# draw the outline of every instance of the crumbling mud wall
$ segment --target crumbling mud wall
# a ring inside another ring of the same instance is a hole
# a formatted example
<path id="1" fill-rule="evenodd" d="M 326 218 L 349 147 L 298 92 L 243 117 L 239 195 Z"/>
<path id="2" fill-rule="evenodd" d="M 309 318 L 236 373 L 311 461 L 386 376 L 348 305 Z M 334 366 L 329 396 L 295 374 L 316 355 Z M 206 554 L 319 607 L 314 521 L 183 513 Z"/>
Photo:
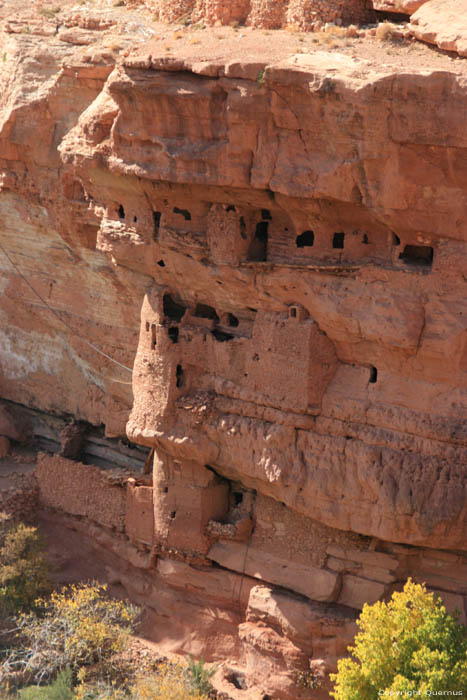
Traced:
<path id="1" fill-rule="evenodd" d="M 315 27 L 316 23 L 327 22 L 348 23 L 357 23 L 370 20 L 373 16 L 373 6 L 370 0 L 227 0 L 183 0 L 144 0 L 147 7 L 156 11 L 162 21 L 174 22 L 188 19 L 193 22 L 205 21 L 211 24 L 219 23 L 226 24 L 236 22 L 260 28 L 275 29 L 293 25 L 305 30 L 309 30 Z"/>
<path id="2" fill-rule="evenodd" d="M 466 623 L 467 569 L 465 556 L 443 550 L 394 544 L 327 527 L 311 518 L 295 514 L 279 502 L 220 477 L 211 470 L 184 463 L 184 472 L 167 470 L 163 482 L 156 469 L 154 477 L 110 473 L 57 456 L 40 455 L 35 475 L 42 503 L 49 508 L 44 521 L 67 537 L 79 537 L 88 557 L 95 558 L 111 585 L 123 585 L 129 595 L 146 607 L 145 633 L 166 651 L 182 653 L 200 653 L 217 662 L 231 661 L 221 666 L 218 676 L 228 690 L 233 678 L 241 678 L 246 688 L 258 688 L 283 698 L 327 698 L 329 690 L 328 673 L 332 671 L 356 632 L 355 618 L 364 603 L 372 603 L 387 596 L 410 576 L 422 582 L 442 597 L 449 611 L 460 611 L 460 622 Z M 79 494 L 88 482 L 91 491 L 84 498 Z M 306 682 L 318 687 L 306 689 Z"/>
<path id="3" fill-rule="evenodd" d="M 10 32 L 6 39 L 17 72 L 3 69 L 0 132 L 0 243 L 3 247 L 0 346 L 2 399 L 106 425 L 107 435 L 122 435 L 126 423 L 129 439 L 152 450 L 151 474 L 134 473 L 112 484 L 98 469 L 59 457 L 41 457 L 36 475 L 43 504 L 94 544 L 111 577 L 148 608 L 145 632 L 166 649 L 232 662 L 248 686 L 284 700 L 329 697 L 328 675 L 355 633 L 355 619 L 362 604 L 387 597 L 410 576 L 425 582 L 466 619 L 467 326 L 463 303 L 466 263 L 465 111 L 467 107 L 466 72 L 460 62 L 397 71 L 348 55 L 320 51 L 265 60 L 169 58 L 150 43 L 120 58 L 53 37 L 45 41 Z"/>

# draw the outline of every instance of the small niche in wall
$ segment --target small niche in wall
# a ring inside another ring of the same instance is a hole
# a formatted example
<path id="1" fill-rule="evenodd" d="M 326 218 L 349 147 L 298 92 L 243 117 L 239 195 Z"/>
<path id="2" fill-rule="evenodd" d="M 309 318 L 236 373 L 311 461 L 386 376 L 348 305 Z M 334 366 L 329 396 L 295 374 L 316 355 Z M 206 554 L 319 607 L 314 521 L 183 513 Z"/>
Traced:
<path id="1" fill-rule="evenodd" d="M 392 235 L 392 242 L 393 246 L 399 246 L 401 242 L 400 238 L 393 232 Z"/>
<path id="2" fill-rule="evenodd" d="M 343 232 L 336 232 L 338 233 L 334 233 L 333 240 L 333 248 L 336 249 L 343 249 L 344 247 L 345 235 Z"/>
<path id="3" fill-rule="evenodd" d="M 188 210 L 179 208 L 178 207 L 174 207 L 173 209 L 173 213 L 181 215 L 187 221 L 191 221 L 191 214 Z"/>
<path id="4" fill-rule="evenodd" d="M 378 371 L 376 367 L 372 366 L 370 369 L 370 374 L 369 383 L 376 383 L 378 378 Z"/>
<path id="5" fill-rule="evenodd" d="M 261 218 L 265 221 L 272 221 L 272 217 L 270 211 L 266 209 L 262 209 L 261 212 Z"/>
<path id="6" fill-rule="evenodd" d="M 412 245 L 406 245 L 399 257 L 404 263 L 411 265 L 418 266 L 431 267 L 432 265 L 434 254 L 434 250 L 432 246 Z"/>
<path id="7" fill-rule="evenodd" d="M 368 245 L 370 242 L 367 234 L 365 232 L 362 239 L 362 242 L 364 245 Z"/>
<path id="8" fill-rule="evenodd" d="M 228 313 L 227 318 L 229 327 L 238 327 L 239 325 L 239 321 L 237 317 L 231 313 Z"/>
<path id="9" fill-rule="evenodd" d="M 311 247 L 314 245 L 315 237 L 315 233 L 311 230 L 305 231 L 296 238 L 296 245 L 298 248 Z"/>
<path id="10" fill-rule="evenodd" d="M 163 308 L 164 316 L 172 321 L 180 322 L 184 315 L 186 311 L 186 307 L 181 304 L 177 303 L 170 294 L 165 294 L 163 297 Z"/>
<path id="11" fill-rule="evenodd" d="M 165 263 L 162 259 L 157 262 L 157 265 L 161 267 L 165 267 Z"/>
<path id="12" fill-rule="evenodd" d="M 258 262 L 267 260 L 268 234 L 269 223 L 261 220 L 256 227 L 254 237 L 251 243 L 248 258 L 251 261 L 256 261 Z"/>
<path id="13" fill-rule="evenodd" d="M 121 220 L 125 219 L 125 211 L 123 205 L 120 204 L 118 210 L 118 215 Z"/>

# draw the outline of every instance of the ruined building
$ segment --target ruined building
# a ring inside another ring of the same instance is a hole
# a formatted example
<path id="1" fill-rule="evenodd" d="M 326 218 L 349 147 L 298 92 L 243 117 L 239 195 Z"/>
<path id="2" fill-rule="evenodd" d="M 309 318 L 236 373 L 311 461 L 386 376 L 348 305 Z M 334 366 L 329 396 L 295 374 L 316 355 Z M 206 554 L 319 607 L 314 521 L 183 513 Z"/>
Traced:
<path id="1" fill-rule="evenodd" d="M 171 52 L 146 31 L 144 10 L 71 8 L 61 19 L 3 19 L 0 114 L 0 435 L 41 445 L 36 472 L 40 503 L 57 527 L 85 539 L 109 580 L 146 607 L 145 633 L 165 649 L 223 663 L 234 694 L 244 686 L 283 700 L 329 697 L 328 675 L 353 638 L 361 605 L 386 598 L 410 576 L 440 593 L 449 609 L 466 613 L 467 319 L 465 297 L 467 274 L 466 63 L 444 54 L 388 51 L 379 59 L 313 45 L 304 52 L 283 47 L 295 38 L 280 34 L 273 52 L 270 35 L 246 34 L 241 56 L 193 42 Z M 73 416 L 80 426 L 59 434 Z M 243 13 L 260 3 L 236 3 Z M 128 11 L 135 28 L 124 31 Z M 295 3 L 275 3 L 290 12 Z"/>

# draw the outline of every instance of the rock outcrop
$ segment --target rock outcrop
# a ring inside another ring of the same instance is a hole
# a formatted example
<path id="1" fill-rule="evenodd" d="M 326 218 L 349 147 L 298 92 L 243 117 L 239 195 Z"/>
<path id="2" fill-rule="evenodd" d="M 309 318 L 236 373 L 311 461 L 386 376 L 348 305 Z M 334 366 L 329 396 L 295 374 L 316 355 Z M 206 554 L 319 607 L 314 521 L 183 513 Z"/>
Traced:
<path id="1" fill-rule="evenodd" d="M 282 700 L 329 697 L 328 674 L 351 641 L 361 605 L 387 597 L 410 576 L 438 592 L 466 620 L 467 321 L 465 312 L 467 188 L 465 175 L 467 72 L 464 62 L 437 55 L 434 66 L 400 64 L 376 63 L 352 53 L 313 47 L 305 53 L 268 47 L 270 36 L 252 33 L 240 60 L 226 47 L 210 57 L 194 44 L 169 56 L 142 11 L 130 18 L 142 42 L 131 51 L 124 7 L 43 20 L 24 33 L 10 23 L 4 27 L 0 124 L 1 396 L 10 401 L 106 427 L 107 436 L 123 436 L 151 449 L 151 473 L 111 478 L 97 468 L 59 456 L 41 456 L 36 473 L 41 501 L 92 546 L 110 578 L 148 608 L 144 631 L 167 650 L 236 663 L 225 673 L 242 698 L 242 681 Z M 21 436 L 11 410 L 0 413 L 0 434 L 15 441 Z"/>
<path id="2" fill-rule="evenodd" d="M 441 0 L 431 0 L 411 16 L 411 28 L 414 35 L 417 39 L 438 46 L 441 50 L 456 52 L 459 56 L 467 57 L 467 3 L 463 0 L 449 0 L 445 2 Z"/>

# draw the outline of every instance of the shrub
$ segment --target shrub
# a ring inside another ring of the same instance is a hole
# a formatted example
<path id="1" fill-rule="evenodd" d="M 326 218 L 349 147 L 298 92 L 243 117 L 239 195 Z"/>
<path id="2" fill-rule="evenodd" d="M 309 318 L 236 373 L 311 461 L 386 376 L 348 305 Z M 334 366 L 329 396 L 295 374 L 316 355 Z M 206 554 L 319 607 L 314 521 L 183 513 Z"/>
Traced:
<path id="1" fill-rule="evenodd" d="M 427 592 L 424 586 L 415 584 L 409 579 L 401 593 L 394 593 L 389 603 L 379 602 L 371 606 L 365 605 L 357 623 L 360 629 L 354 641 L 354 646 L 349 648 L 353 659 L 347 658 L 339 661 L 337 674 L 330 677 L 336 684 L 331 696 L 337 700 L 375 700 L 380 697 L 411 697 L 417 695 L 426 696 L 441 691 L 446 695 L 461 695 L 467 693 L 467 638 L 465 628 L 457 623 L 456 618 L 448 614 L 440 599 Z"/>
<path id="2" fill-rule="evenodd" d="M 215 672 L 215 668 L 206 668 L 203 658 L 198 661 L 189 656 L 188 663 L 188 670 L 190 678 L 190 682 L 193 688 L 201 693 L 208 694 L 212 688 L 210 681 Z"/>
<path id="3" fill-rule="evenodd" d="M 104 597 L 105 585 L 93 584 L 72 586 L 59 592 L 53 592 L 48 599 L 37 601 L 38 608 L 37 612 L 23 613 L 16 618 L 17 627 L 22 646 L 13 650 L 0 668 L 0 677 L 15 672 L 21 673 L 23 678 L 31 679 L 38 684 L 48 681 L 67 666 L 74 670 L 82 666 L 94 664 L 105 666 L 115 653 L 123 650 L 133 628 L 138 609 L 126 602 L 111 600 Z"/>
<path id="4" fill-rule="evenodd" d="M 75 700 L 208 700 L 209 696 L 194 688 L 192 682 L 188 668 L 175 664 L 166 663 L 160 666 L 154 676 L 138 679 L 128 688 L 117 688 L 111 684 L 99 683 L 90 685 L 83 682 L 76 690 Z"/>
<path id="5" fill-rule="evenodd" d="M 18 700 L 74 700 L 74 695 L 72 688 L 72 674 L 71 669 L 67 668 L 60 672 L 54 682 L 50 685 L 41 687 L 37 686 L 30 686 L 19 691 Z"/>
<path id="6" fill-rule="evenodd" d="M 382 41 L 390 41 L 394 40 L 397 36 L 397 26 L 390 22 L 386 21 L 381 23 L 377 26 L 375 36 L 377 40 Z"/>
<path id="7" fill-rule="evenodd" d="M 48 574 L 48 567 L 43 554 L 44 547 L 36 528 L 27 526 L 21 523 L 13 526 L 10 519 L 5 513 L 0 513 L 0 617 L 16 613 L 21 610 L 27 610 L 32 607 L 36 598 L 51 589 Z"/>

